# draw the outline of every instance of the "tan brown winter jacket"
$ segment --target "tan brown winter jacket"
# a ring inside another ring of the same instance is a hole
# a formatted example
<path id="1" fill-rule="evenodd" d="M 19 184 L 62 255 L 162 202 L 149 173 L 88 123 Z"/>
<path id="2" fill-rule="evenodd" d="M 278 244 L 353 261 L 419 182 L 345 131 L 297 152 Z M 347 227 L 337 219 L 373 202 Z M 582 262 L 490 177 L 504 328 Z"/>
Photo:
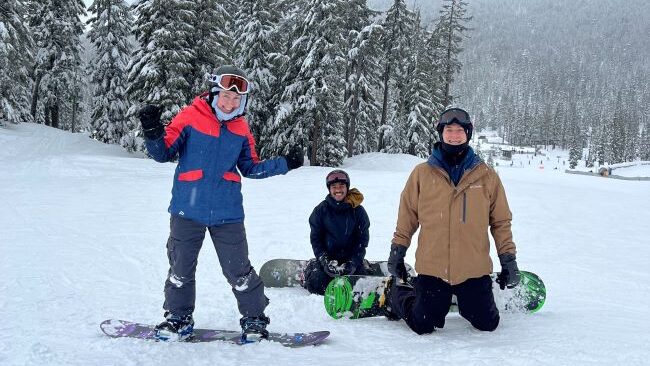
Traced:
<path id="1" fill-rule="evenodd" d="M 490 248 L 488 233 L 488 226 L 496 243 L 497 254 L 509 253 L 516 254 L 516 249 L 511 230 L 511 214 L 502 183 L 494 170 L 482 162 L 464 174 L 456 187 L 451 182 L 447 173 L 442 169 L 424 163 L 417 165 L 409 177 L 401 196 L 396 230 L 393 239 L 393 243 L 409 247 L 414 232 L 420 227 L 415 268 L 418 273 L 438 277 L 453 285 L 491 273 L 493 268 L 489 254 Z"/>

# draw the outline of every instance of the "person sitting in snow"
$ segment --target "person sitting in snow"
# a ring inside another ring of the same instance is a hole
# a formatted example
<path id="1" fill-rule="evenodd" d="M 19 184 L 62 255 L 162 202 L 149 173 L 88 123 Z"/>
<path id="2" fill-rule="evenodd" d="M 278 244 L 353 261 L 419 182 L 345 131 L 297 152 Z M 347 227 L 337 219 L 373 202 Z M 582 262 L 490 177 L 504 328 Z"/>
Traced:
<path id="1" fill-rule="evenodd" d="M 326 186 L 329 192 L 325 199 L 315 207 L 309 219 L 309 223 L 311 228 L 310 239 L 315 258 L 310 260 L 304 272 L 305 277 L 303 286 L 311 293 L 323 295 L 328 284 L 332 278 L 339 275 L 366 274 L 366 265 L 365 256 L 369 238 L 369 219 L 365 210 L 361 205 L 363 198 L 362 192 L 355 188 L 350 189 L 350 177 L 344 170 L 333 170 L 326 177 Z"/>
<path id="2" fill-rule="evenodd" d="M 164 288 L 165 300 L 164 304 L 165 320 L 156 327 L 156 337 L 161 340 L 185 340 L 192 335 L 194 322 L 192 316 L 195 306 L 195 275 L 197 260 L 207 229 L 210 234 L 224 274 L 234 293 L 241 315 L 242 341 L 247 342 L 269 337 L 266 328 L 271 320 L 263 313 L 268 303 L 263 284 L 249 261 L 241 189 L 241 176 L 258 179 L 286 173 L 303 165 L 303 151 L 295 145 L 287 156 L 263 161 L 259 159 L 255 150 L 255 140 L 244 117 L 251 85 L 242 70 L 233 66 L 221 66 L 215 70 L 209 81 L 209 91 L 199 96 L 187 107 L 181 110 L 166 127 L 160 122 L 161 106 L 147 104 L 139 113 L 148 153 L 158 162 L 173 161 L 178 155 L 178 165 L 175 171 L 171 202 L 168 210 L 171 215 L 167 253 L 170 266 Z"/>
<path id="3" fill-rule="evenodd" d="M 490 274 L 493 270 L 488 235 L 488 227 L 493 237 L 502 270 L 497 280 L 501 289 L 514 287 L 520 282 L 520 276 L 515 257 L 516 249 L 511 230 L 512 216 L 503 186 L 496 172 L 481 160 L 468 145 L 473 129 L 469 114 L 460 108 L 452 108 L 443 112 L 436 126 L 441 141 L 436 143 L 428 161 L 416 166 L 409 177 L 401 194 L 397 223 L 392 241 L 388 264 L 389 270 L 393 277 L 388 296 L 388 306 L 393 315 L 403 319 L 412 330 L 419 334 L 430 333 L 443 326 L 452 301 L 452 295 L 456 295 L 460 314 L 479 330 L 492 331 L 497 328 L 500 319 L 493 295 Z M 409 281 L 404 262 L 404 258 L 412 237 L 419 227 L 419 234 L 415 268 L 419 276 Z"/>

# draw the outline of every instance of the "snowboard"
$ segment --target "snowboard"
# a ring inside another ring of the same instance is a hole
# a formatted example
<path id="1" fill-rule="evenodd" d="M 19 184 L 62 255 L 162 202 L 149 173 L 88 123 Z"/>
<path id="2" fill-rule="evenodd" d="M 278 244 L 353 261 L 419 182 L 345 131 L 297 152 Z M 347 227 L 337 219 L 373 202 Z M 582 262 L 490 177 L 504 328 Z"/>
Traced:
<path id="1" fill-rule="evenodd" d="M 385 291 L 389 284 L 390 277 L 348 276 L 341 276 L 332 280 L 326 290 L 324 297 L 324 303 L 327 313 L 335 319 L 344 317 L 352 319 L 379 316 L 395 317 L 387 310 Z M 539 311 L 544 304 L 546 297 L 546 288 L 540 277 L 532 272 L 520 271 L 521 279 L 520 284 L 511 289 L 500 290 L 499 285 L 495 282 L 498 273 L 492 273 L 494 299 L 501 312 L 524 313 L 533 313 Z M 453 296 L 450 311 L 457 313 L 458 309 L 455 296 Z"/>
<path id="2" fill-rule="evenodd" d="M 143 324 L 122 320 L 111 319 L 103 321 L 100 325 L 102 332 L 112 338 L 118 338 L 125 337 L 157 341 L 154 336 L 155 332 L 154 325 Z M 316 345 L 324 341 L 329 335 L 330 331 L 316 331 L 318 332 L 300 333 L 270 333 L 267 340 L 273 342 L 278 343 L 284 346 L 293 348 Z M 240 345 L 249 344 L 241 341 L 241 331 L 206 329 L 195 329 L 192 336 L 183 341 L 193 343 L 220 341 Z"/>
<path id="3" fill-rule="evenodd" d="M 306 268 L 309 260 L 284 259 L 272 259 L 263 264 L 258 273 L 263 282 L 266 287 L 301 287 L 304 282 L 304 271 Z M 364 260 L 364 264 L 366 271 L 366 276 L 389 276 L 390 274 L 388 270 L 386 261 L 368 261 Z M 407 269 L 412 275 L 416 274 L 410 265 L 406 264 Z"/>

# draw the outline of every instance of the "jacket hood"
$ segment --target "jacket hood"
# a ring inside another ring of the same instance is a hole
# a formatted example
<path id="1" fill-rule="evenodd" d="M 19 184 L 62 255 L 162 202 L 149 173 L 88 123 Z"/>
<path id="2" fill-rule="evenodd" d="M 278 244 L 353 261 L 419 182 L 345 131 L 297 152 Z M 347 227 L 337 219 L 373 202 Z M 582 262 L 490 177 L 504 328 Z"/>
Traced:
<path id="1" fill-rule="evenodd" d="M 360 206 L 363 201 L 364 197 L 362 193 L 356 188 L 353 188 L 348 191 L 347 195 L 342 202 L 336 201 L 329 193 L 326 197 L 325 201 L 331 206 L 338 209 L 356 208 L 356 207 Z"/>
<path id="2" fill-rule="evenodd" d="M 362 193 L 356 188 L 353 188 L 349 190 L 347 195 L 344 201 L 348 203 L 354 208 L 360 206 L 363 201 L 364 197 Z"/>

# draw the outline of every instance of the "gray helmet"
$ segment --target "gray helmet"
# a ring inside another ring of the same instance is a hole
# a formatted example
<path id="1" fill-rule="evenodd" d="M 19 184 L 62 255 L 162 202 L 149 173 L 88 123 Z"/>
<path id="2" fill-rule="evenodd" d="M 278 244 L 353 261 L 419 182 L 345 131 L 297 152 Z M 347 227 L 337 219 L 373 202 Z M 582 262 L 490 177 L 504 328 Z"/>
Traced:
<path id="1" fill-rule="evenodd" d="M 237 67 L 232 65 L 224 65 L 214 69 L 212 74 L 208 78 L 209 89 L 208 102 L 211 106 L 213 111 L 221 121 L 225 121 L 233 119 L 239 116 L 245 115 L 248 102 L 248 95 L 250 91 L 250 84 L 244 71 Z M 242 95 L 242 100 L 239 108 L 231 113 L 227 114 L 221 111 L 216 107 L 217 95 L 224 90 L 233 90 Z M 240 78 L 234 77 L 222 78 L 223 75 L 235 75 Z M 225 86 L 222 82 L 228 83 Z"/>

